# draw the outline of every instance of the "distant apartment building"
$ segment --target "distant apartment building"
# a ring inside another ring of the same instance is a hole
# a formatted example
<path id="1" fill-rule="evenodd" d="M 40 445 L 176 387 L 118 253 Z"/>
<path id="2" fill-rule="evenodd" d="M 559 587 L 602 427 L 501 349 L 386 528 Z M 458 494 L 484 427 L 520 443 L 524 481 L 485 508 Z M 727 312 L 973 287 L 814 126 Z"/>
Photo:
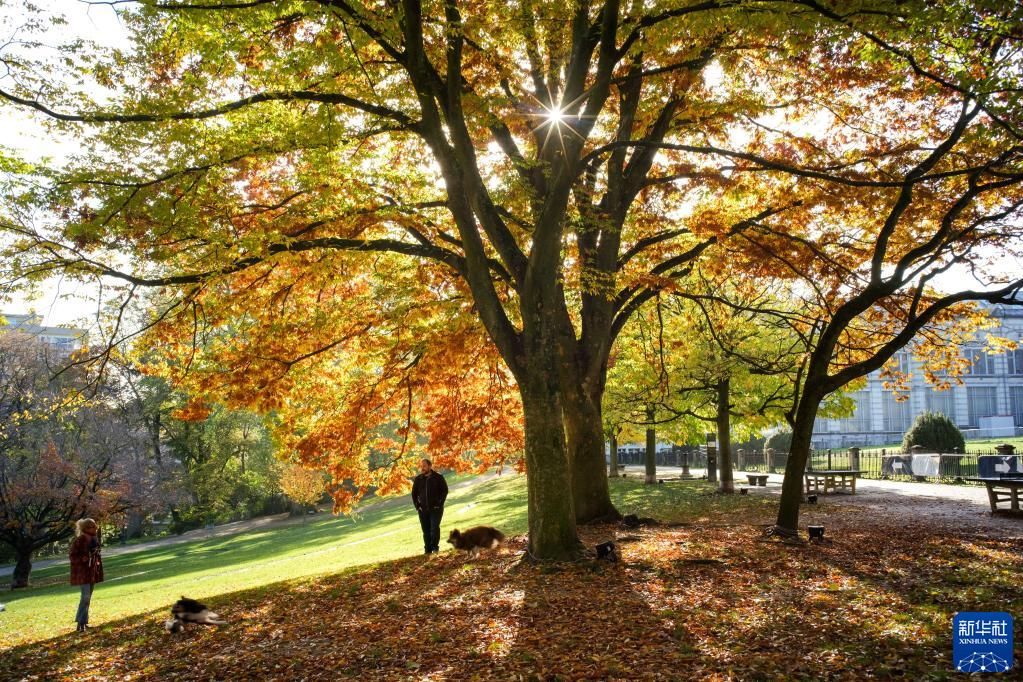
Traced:
<path id="1" fill-rule="evenodd" d="M 898 353 L 896 359 L 902 371 L 911 371 L 912 377 L 907 401 L 896 401 L 894 392 L 885 389 L 879 372 L 870 373 L 866 387 L 851 394 L 857 406 L 851 417 L 839 419 L 818 418 L 813 435 L 812 446 L 819 448 L 834 448 L 899 442 L 918 414 L 927 411 L 940 412 L 950 417 L 967 438 L 1008 437 L 1023 434 L 1023 308 L 1011 306 L 994 306 L 991 311 L 1000 325 L 978 335 L 976 343 L 963 348 L 964 357 L 974 361 L 961 385 L 945 391 L 937 391 L 927 384 L 918 364 L 908 351 Z M 1021 347 L 1009 352 L 989 353 L 984 350 L 987 333 L 1020 342 Z"/>
<path id="2" fill-rule="evenodd" d="M 42 317 L 33 313 L 23 314 L 0 313 L 0 333 L 11 332 L 27 335 L 37 339 L 57 355 L 67 355 L 82 347 L 86 341 L 86 331 L 81 329 L 67 327 L 45 326 Z"/>

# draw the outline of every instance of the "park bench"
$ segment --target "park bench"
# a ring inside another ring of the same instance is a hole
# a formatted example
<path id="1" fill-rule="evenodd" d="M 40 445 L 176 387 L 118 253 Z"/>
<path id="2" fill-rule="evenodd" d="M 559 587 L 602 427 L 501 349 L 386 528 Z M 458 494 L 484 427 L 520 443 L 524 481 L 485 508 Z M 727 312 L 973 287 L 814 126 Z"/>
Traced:
<path id="1" fill-rule="evenodd" d="M 998 503 L 1005 501 L 1009 502 L 1009 511 L 1020 512 L 1020 489 L 1023 485 L 1023 475 L 1009 476 L 970 478 L 966 480 L 985 483 L 987 490 L 992 514 L 999 512 Z"/>
<path id="2" fill-rule="evenodd" d="M 855 482 L 857 477 L 864 472 L 858 470 L 827 470 L 823 471 L 808 471 L 804 473 L 805 493 L 848 492 L 855 495 Z"/>
<path id="3" fill-rule="evenodd" d="M 748 484 L 751 486 L 755 486 L 766 487 L 768 477 L 765 473 L 764 475 L 747 474 Z"/>

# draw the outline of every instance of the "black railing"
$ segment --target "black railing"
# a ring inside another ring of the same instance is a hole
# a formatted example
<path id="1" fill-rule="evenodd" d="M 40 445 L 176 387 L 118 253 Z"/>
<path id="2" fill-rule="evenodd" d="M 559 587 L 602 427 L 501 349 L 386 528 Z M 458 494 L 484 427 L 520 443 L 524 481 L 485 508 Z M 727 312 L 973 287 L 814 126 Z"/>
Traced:
<path id="1" fill-rule="evenodd" d="M 1008 457 L 994 450 L 979 450 L 962 453 L 925 453 L 911 454 L 887 449 L 855 452 L 851 450 L 813 450 L 807 462 L 806 470 L 860 470 L 863 478 L 874 479 L 960 483 L 970 477 L 1007 475 L 1018 474 L 1021 469 L 1020 456 Z M 784 473 L 789 453 L 768 453 L 763 450 L 744 450 L 736 453 L 736 468 L 741 471 L 773 473 Z"/>
<path id="2" fill-rule="evenodd" d="M 969 450 L 964 453 L 904 453 L 895 449 L 875 449 L 860 451 L 853 449 L 821 449 L 812 451 L 806 466 L 806 471 L 839 470 L 860 470 L 862 478 L 903 481 L 923 481 L 943 483 L 970 483 L 966 479 L 977 477 L 1023 476 L 1023 455 L 1008 456 L 995 450 Z M 760 450 L 738 449 L 733 452 L 733 465 L 737 471 L 769 473 L 785 473 L 789 453 Z M 657 453 L 657 466 L 682 466 L 686 464 L 693 469 L 706 469 L 707 456 L 705 447 L 683 447 L 672 451 L 662 450 Z M 642 465 L 644 461 L 643 452 L 619 452 L 618 459 L 620 464 Z"/>
<path id="3" fill-rule="evenodd" d="M 698 447 L 685 448 L 678 452 L 662 449 L 656 453 L 656 462 L 658 466 L 682 466 L 688 457 L 688 466 L 695 468 L 705 468 L 707 464 L 706 450 Z M 642 466 L 645 462 L 645 453 L 641 450 L 629 449 L 631 450 L 620 450 L 618 454 L 618 463 L 622 465 L 637 465 Z"/>

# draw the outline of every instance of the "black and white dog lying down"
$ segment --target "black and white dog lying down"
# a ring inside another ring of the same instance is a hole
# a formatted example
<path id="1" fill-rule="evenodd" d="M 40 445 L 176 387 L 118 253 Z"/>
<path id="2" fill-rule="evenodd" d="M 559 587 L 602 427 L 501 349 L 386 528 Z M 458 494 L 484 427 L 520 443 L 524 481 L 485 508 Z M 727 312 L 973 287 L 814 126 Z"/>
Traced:
<path id="1" fill-rule="evenodd" d="M 173 606 L 171 610 L 172 616 L 165 624 L 165 629 L 169 632 L 174 633 L 182 631 L 186 623 L 193 623 L 207 625 L 222 625 L 227 623 L 217 614 L 209 610 L 207 606 L 195 600 L 183 596 Z"/>

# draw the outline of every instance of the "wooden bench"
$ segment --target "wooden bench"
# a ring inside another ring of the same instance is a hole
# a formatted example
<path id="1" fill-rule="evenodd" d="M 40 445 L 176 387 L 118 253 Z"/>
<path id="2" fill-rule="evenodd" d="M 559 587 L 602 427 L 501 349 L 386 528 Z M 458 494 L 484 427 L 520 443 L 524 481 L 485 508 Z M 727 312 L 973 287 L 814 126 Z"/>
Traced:
<path id="1" fill-rule="evenodd" d="M 809 471 L 804 473 L 805 490 L 806 494 L 815 493 L 844 492 L 855 494 L 855 486 L 856 478 L 864 472 L 858 470 L 827 470 L 823 471 Z"/>
<path id="2" fill-rule="evenodd" d="M 992 514 L 1001 511 L 1010 511 L 1018 513 L 1021 509 L 1020 504 L 1020 490 L 1023 486 L 1023 477 L 1001 477 L 997 478 L 986 477 L 982 478 L 967 478 L 968 481 L 981 482 L 986 485 Z M 999 510 L 998 504 L 1005 501 L 1009 501 L 1009 510 Z"/>
<path id="3" fill-rule="evenodd" d="M 748 484 L 751 486 L 755 486 L 766 487 L 768 476 L 766 475 L 761 475 L 747 474 Z"/>

